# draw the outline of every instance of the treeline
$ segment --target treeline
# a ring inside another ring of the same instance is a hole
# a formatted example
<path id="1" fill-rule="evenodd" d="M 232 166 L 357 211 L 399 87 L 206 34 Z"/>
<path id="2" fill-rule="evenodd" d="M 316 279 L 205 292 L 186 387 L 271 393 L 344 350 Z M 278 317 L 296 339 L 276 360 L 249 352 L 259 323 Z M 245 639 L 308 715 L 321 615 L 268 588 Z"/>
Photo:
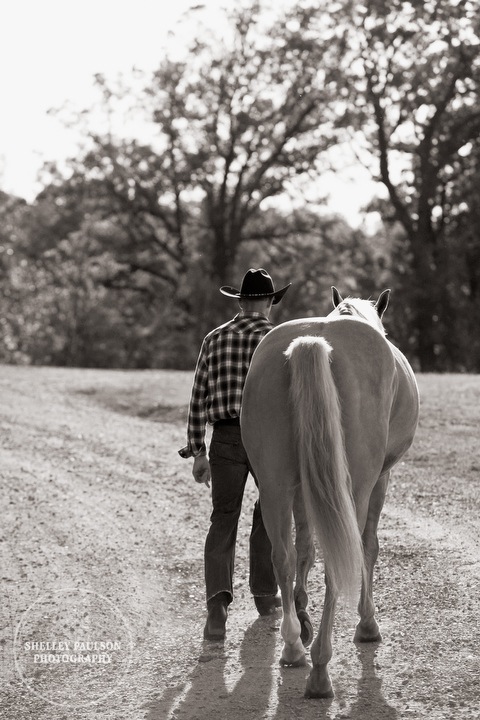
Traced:
<path id="1" fill-rule="evenodd" d="M 421 371 L 480 371 L 480 250 L 478 209 L 480 170 L 480 21 L 473 2 L 433 0 L 427 3 L 342 2 L 299 5 L 279 18 L 263 12 L 259 4 L 235 10 L 221 39 L 202 31 L 181 60 L 166 57 L 152 76 L 139 74 L 118 88 L 97 77 L 105 118 L 122 117 L 126 122 L 101 134 L 84 128 L 88 148 L 64 168 L 45 167 L 44 189 L 32 203 L 0 193 L 1 361 L 8 362 L 130 368 L 193 366 L 203 334 L 236 311 L 218 291 L 220 284 L 238 285 L 247 267 L 267 266 L 277 283 L 294 282 L 285 302 L 276 310 L 275 321 L 329 312 L 331 283 L 345 295 L 376 296 L 386 285 L 394 291 L 385 322 L 389 334 Z M 345 150 L 367 166 L 386 192 L 365 210 L 380 218 L 374 234 L 351 228 L 343 218 L 322 214 L 315 184 Z"/>

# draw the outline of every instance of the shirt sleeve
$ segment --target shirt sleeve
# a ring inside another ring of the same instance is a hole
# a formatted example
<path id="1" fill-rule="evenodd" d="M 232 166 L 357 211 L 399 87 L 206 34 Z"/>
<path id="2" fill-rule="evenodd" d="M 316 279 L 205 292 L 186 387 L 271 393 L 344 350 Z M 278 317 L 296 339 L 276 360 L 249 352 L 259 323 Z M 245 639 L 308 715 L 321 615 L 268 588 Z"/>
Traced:
<path id="1" fill-rule="evenodd" d="M 205 437 L 207 418 L 207 410 L 206 406 L 207 390 L 208 369 L 207 354 L 207 344 L 204 339 L 198 358 L 194 378 L 187 422 L 187 433 L 188 447 L 192 455 L 195 456 L 206 452 Z"/>

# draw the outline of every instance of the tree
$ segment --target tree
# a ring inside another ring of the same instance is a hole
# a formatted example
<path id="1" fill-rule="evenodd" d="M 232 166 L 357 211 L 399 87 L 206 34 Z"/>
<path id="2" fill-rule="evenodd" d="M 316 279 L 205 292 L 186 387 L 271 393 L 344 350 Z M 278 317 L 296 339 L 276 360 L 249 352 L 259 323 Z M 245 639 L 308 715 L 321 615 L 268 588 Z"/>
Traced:
<path id="1" fill-rule="evenodd" d="M 25 239 L 22 225 L 24 216 L 27 211 L 27 203 L 22 199 L 0 191 L 0 292 L 2 307 L 0 319 L 0 361 L 5 362 L 25 362 L 29 359 L 23 354 L 17 342 L 18 336 L 22 328 L 22 299 L 21 290 L 16 282 L 16 276 L 24 257 L 20 249 Z"/>
<path id="2" fill-rule="evenodd" d="M 448 264 L 444 271 L 445 282 L 443 295 L 451 299 L 448 308 L 443 309 L 442 313 L 446 320 L 445 337 L 443 346 L 449 369 L 480 372 L 480 337 L 478 331 L 478 318 L 480 314 L 480 237 L 479 233 L 480 221 L 480 143 L 478 138 L 466 147 L 460 163 L 453 163 L 451 167 L 452 182 L 444 200 L 445 216 L 444 238 L 449 250 Z"/>
<path id="3" fill-rule="evenodd" d="M 394 0 L 387 4 L 377 0 L 370 0 L 354 9 L 350 45 L 352 54 L 349 75 L 351 93 L 350 101 L 357 111 L 357 128 L 361 129 L 368 150 L 377 160 L 376 178 L 385 186 L 394 215 L 404 232 L 404 256 L 409 256 L 413 295 L 410 300 L 416 337 L 416 349 L 422 370 L 441 369 L 445 364 L 445 328 L 441 314 L 452 320 L 457 293 L 446 281 L 458 246 L 452 246 L 447 228 L 452 210 L 453 188 L 467 163 L 470 143 L 475 142 L 480 131 L 480 18 L 474 3 L 467 0 L 432 0 L 425 2 Z"/>
<path id="4" fill-rule="evenodd" d="M 307 178 L 314 182 L 316 165 L 336 140 L 338 70 L 345 47 L 336 31 L 336 19 L 329 7 L 320 12 L 314 8 L 298 8 L 277 19 L 265 20 L 258 2 L 248 8 L 241 6 L 232 12 L 226 38 L 198 36 L 183 59 L 166 58 L 152 77 L 145 77 L 145 91 L 136 105 L 147 129 L 143 140 L 112 132 L 92 135 L 91 150 L 77 161 L 73 175 L 77 182 L 87 182 L 106 218 L 119 229 L 123 270 L 111 283 L 125 282 L 128 273 L 133 284 L 141 272 L 156 278 L 184 310 L 185 323 L 192 312 L 191 282 L 180 282 L 194 273 L 207 272 L 211 286 L 236 281 L 234 270 L 241 245 L 255 237 L 258 218 L 274 199 L 285 204 L 292 187 Z M 106 111 L 124 102 L 132 90 L 124 85 L 115 90 L 100 76 L 96 79 L 101 89 Z M 215 320 L 215 292 L 210 299 L 214 307 L 210 321 Z"/>
<path id="5" fill-rule="evenodd" d="M 281 304 L 275 312 L 275 320 L 279 322 L 301 317 L 324 316 L 331 310 L 331 284 L 337 284 L 346 296 L 369 297 L 389 281 L 387 252 L 372 243 L 372 239 L 359 230 L 352 229 L 343 218 L 333 215 L 319 214 L 305 208 L 298 208 L 294 214 L 286 215 L 272 208 L 265 212 L 259 222 L 258 231 L 260 239 L 264 233 L 269 237 L 276 229 L 282 240 L 275 244 L 270 240 L 254 240 L 243 244 L 238 259 L 239 269 L 247 264 L 247 258 L 254 259 L 256 266 L 266 265 L 271 269 L 280 286 L 292 281 L 287 302 Z M 270 232 L 264 232 L 267 225 Z M 298 227 L 303 230 L 299 236 Z"/>
<path id="6" fill-rule="evenodd" d="M 200 189 L 203 198 L 204 218 L 212 244 L 212 269 L 216 281 L 230 280 L 240 244 L 251 238 L 252 225 L 267 200 L 282 195 L 299 175 L 312 178 L 317 159 L 335 140 L 333 130 L 335 121 L 332 106 L 335 95 L 335 81 L 341 47 L 331 41 L 332 18 L 324 11 L 318 18 L 312 10 L 301 10 L 266 27 L 261 19 L 260 6 L 257 2 L 252 7 L 235 10 L 231 18 L 231 33 L 224 42 L 212 42 L 212 38 L 197 39 L 186 63 L 164 63 L 155 74 L 150 93 L 154 101 L 153 116 L 167 140 L 172 172 L 183 172 L 192 187 Z"/>

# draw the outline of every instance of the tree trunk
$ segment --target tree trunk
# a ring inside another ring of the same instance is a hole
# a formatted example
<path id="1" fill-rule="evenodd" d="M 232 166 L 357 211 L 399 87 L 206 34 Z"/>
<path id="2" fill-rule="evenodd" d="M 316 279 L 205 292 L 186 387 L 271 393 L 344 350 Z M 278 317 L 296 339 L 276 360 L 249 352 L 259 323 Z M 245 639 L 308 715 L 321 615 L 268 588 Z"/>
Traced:
<path id="1" fill-rule="evenodd" d="M 412 265 L 414 276 L 412 284 L 414 288 L 413 299 L 413 309 L 417 339 L 417 354 L 421 372 L 430 372 L 438 370 L 439 358 L 438 315 L 441 311 L 439 301 L 442 280 L 439 276 L 434 251 L 436 240 L 435 233 L 431 225 L 429 213 L 420 214 L 416 231 L 411 235 L 410 240 L 413 256 L 413 261 Z"/>

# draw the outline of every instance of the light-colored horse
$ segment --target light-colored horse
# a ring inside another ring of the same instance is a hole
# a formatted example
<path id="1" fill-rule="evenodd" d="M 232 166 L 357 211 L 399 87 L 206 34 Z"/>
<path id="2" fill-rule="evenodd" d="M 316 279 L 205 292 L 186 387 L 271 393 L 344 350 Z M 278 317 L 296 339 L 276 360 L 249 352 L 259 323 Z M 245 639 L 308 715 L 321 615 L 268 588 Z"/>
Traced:
<path id="1" fill-rule="evenodd" d="M 354 638 L 357 643 L 381 641 L 372 595 L 373 570 L 378 554 L 377 528 L 387 489 L 390 471 L 411 445 L 418 421 L 419 399 L 414 373 L 403 354 L 386 339 L 381 319 L 389 301 L 390 290 L 384 291 L 376 303 L 358 299 L 345 299 L 332 287 L 334 310 L 327 317 L 303 319 L 282 323 L 265 336 L 254 354 L 244 389 L 241 422 L 243 442 L 258 480 L 263 519 L 272 544 L 272 559 L 282 596 L 283 616 L 281 631 L 284 642 L 281 663 L 290 666 L 306 664 L 305 649 L 314 636 L 307 611 L 307 576 L 314 562 L 313 528 L 324 556 L 326 592 L 320 627 L 311 649 L 312 666 L 305 693 L 309 697 L 333 697 L 327 666 L 332 654 L 331 638 L 335 609 L 339 595 L 360 597 L 358 608 L 360 618 Z M 295 522 L 295 546 L 292 531 L 292 512 Z"/>

